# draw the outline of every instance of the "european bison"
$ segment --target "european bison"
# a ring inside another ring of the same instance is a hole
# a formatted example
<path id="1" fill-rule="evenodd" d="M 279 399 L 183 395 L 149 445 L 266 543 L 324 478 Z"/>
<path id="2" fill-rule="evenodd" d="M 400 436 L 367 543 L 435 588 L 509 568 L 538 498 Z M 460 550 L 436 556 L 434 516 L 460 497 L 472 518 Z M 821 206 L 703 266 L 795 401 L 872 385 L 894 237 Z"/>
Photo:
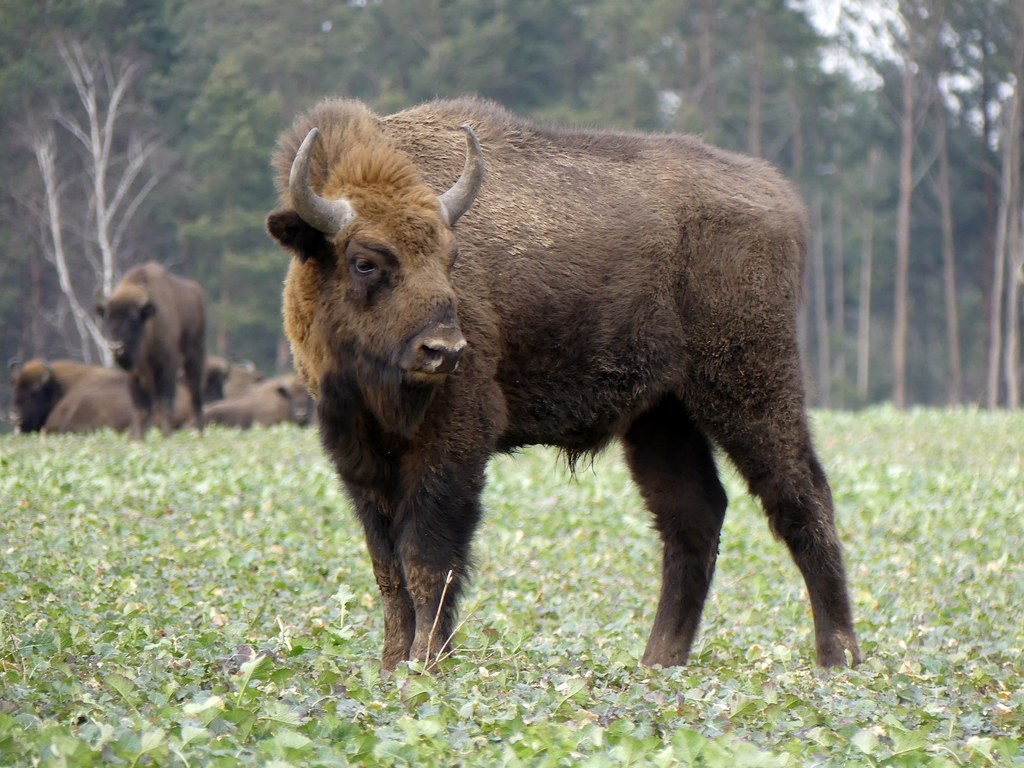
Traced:
<path id="1" fill-rule="evenodd" d="M 11 364 L 11 374 L 13 397 L 11 420 L 20 432 L 57 431 L 56 424 L 64 418 L 59 412 L 55 412 L 59 403 L 73 392 L 90 386 L 117 382 L 126 387 L 126 376 L 122 371 L 70 360 L 58 360 L 50 361 L 40 358 L 35 358 L 21 365 Z"/>
<path id="2" fill-rule="evenodd" d="M 298 376 L 284 375 L 263 381 L 238 397 L 221 400 L 204 407 L 205 422 L 246 429 L 256 425 L 268 426 L 288 422 L 305 426 L 309 424 L 312 416 L 312 403 L 307 389 Z"/>
<path id="3" fill-rule="evenodd" d="M 220 355 L 208 355 L 204 366 L 203 387 L 203 405 L 217 401 L 238 397 L 251 389 L 265 378 L 256 369 L 254 364 L 250 361 L 238 363 L 230 361 Z"/>
<path id="4" fill-rule="evenodd" d="M 693 137 L 574 131 L 541 127 L 479 100 L 440 101 L 381 117 L 355 101 L 327 100 L 304 114 L 281 136 L 274 161 L 281 208 L 268 215 L 268 231 L 292 256 L 284 288 L 284 324 L 298 368 L 317 400 L 321 437 L 362 522 L 384 608 L 383 668 L 412 657 L 432 665 L 454 626 L 455 604 L 470 569 L 470 541 L 481 515 L 480 496 L 488 456 L 538 442 L 560 447 L 571 463 L 618 438 L 663 542 L 662 587 L 654 624 L 642 660 L 648 666 L 686 663 L 714 571 L 726 501 L 711 448 L 718 444 L 738 467 L 804 576 L 813 612 L 818 663 L 830 667 L 859 661 L 830 489 L 809 435 L 797 341 L 797 317 L 807 236 L 805 211 L 796 191 L 768 163 L 709 147 Z"/>
<path id="5" fill-rule="evenodd" d="M 103 305 L 99 307 L 117 364 L 129 373 L 133 410 L 132 434 L 139 438 L 153 421 L 165 435 L 170 432 L 179 369 L 183 371 L 185 383 L 191 396 L 194 423 L 202 431 L 202 385 L 205 343 L 204 293 L 197 283 L 171 274 L 160 264 L 149 262 L 127 272 Z"/>
<path id="6" fill-rule="evenodd" d="M 134 426 L 133 408 L 128 376 L 125 372 L 117 370 L 118 377 L 84 383 L 74 388 L 57 403 L 43 431 L 49 433 L 84 433 L 106 428 L 119 432 L 129 432 Z M 186 387 L 179 382 L 176 389 L 172 426 L 176 429 L 190 425 L 193 418 L 190 405 L 191 399 Z"/>

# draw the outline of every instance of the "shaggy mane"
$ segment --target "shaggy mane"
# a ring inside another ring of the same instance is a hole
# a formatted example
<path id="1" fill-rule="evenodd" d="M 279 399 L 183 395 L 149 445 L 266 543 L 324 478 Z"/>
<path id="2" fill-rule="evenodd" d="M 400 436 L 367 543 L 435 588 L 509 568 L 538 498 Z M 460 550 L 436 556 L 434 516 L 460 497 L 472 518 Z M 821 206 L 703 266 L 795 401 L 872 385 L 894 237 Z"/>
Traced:
<path id="1" fill-rule="evenodd" d="M 426 185 L 417 167 L 406 153 L 395 148 L 387 137 L 380 131 L 378 118 L 361 103 L 331 98 L 322 102 L 296 120 L 291 129 L 282 136 L 273 157 L 275 184 L 282 202 L 286 207 L 291 205 L 288 182 L 291 165 L 300 144 L 313 127 L 319 128 L 320 135 L 311 166 L 310 181 L 314 190 L 328 198 L 351 194 L 355 190 L 377 190 L 390 199 L 401 194 L 403 204 L 436 208 L 436 196 Z"/>

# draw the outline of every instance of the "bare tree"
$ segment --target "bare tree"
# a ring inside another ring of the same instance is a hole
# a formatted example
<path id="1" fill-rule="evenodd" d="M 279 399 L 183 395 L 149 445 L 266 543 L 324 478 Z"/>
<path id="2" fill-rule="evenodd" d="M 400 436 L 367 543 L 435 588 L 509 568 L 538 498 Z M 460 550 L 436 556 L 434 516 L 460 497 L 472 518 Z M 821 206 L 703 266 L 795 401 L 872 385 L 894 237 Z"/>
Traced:
<path id="1" fill-rule="evenodd" d="M 862 254 L 859 285 L 857 343 L 857 391 L 862 400 L 866 400 L 869 393 L 871 296 L 874 231 L 874 202 L 870 199 L 864 209 L 862 236 Z M 866 173 L 866 188 L 869 194 L 874 190 L 876 182 L 881 153 L 878 147 L 874 145 L 869 152 Z"/>
<path id="2" fill-rule="evenodd" d="M 115 68 L 103 54 L 94 62 L 89 60 L 80 44 L 61 45 L 59 50 L 76 90 L 84 115 L 58 112 L 57 119 L 81 145 L 85 152 L 87 173 L 91 183 L 90 207 L 93 215 L 93 234 L 100 256 L 101 288 L 105 295 L 112 290 L 117 269 L 116 258 L 129 224 L 137 209 L 158 181 L 159 175 L 147 164 L 158 147 L 156 142 L 142 140 L 136 132 L 128 136 L 126 149 L 119 156 L 115 151 L 117 121 L 125 114 L 125 99 L 138 71 L 137 63 L 125 60 Z M 145 169 L 151 170 L 151 175 L 141 186 L 136 184 Z"/>
<path id="3" fill-rule="evenodd" d="M 949 354 L 949 377 L 947 395 L 948 404 L 953 405 L 959 403 L 962 398 L 962 371 L 959 338 L 959 316 L 957 304 L 957 288 L 955 266 L 955 244 L 951 198 L 949 156 L 946 121 L 947 111 L 939 99 L 939 108 L 936 112 L 936 121 L 939 149 L 939 176 L 937 184 L 937 193 L 939 201 L 942 237 L 944 287 L 946 311 L 947 343 Z"/>
<path id="4" fill-rule="evenodd" d="M 893 403 L 898 409 L 906 406 L 906 345 L 909 295 L 908 286 L 910 239 L 910 211 L 913 186 L 912 181 L 912 169 L 914 138 L 913 120 L 914 102 L 914 73 L 912 60 L 905 63 L 902 73 L 902 108 L 900 114 L 901 146 L 899 168 L 899 186 L 897 212 L 896 261 L 893 346 Z"/>
<path id="5" fill-rule="evenodd" d="M 899 114 L 900 136 L 899 188 L 897 210 L 896 257 L 893 345 L 893 401 L 897 408 L 906 407 L 906 352 L 909 315 L 909 276 L 911 205 L 914 188 L 924 174 L 923 168 L 916 176 L 913 169 L 916 138 L 929 109 L 936 90 L 929 80 L 932 75 L 929 59 L 934 57 L 945 22 L 943 4 L 934 0 L 898 0 L 902 29 L 895 35 L 900 49 L 902 96 Z M 924 169 L 935 160 L 933 156 L 923 162 Z"/>
<path id="6" fill-rule="evenodd" d="M 47 256 L 56 271 L 60 288 L 67 302 L 77 332 L 82 360 L 93 362 L 92 348 L 98 349 L 105 365 L 113 362 L 108 348 L 103 340 L 103 336 L 92 315 L 78 299 L 64 243 L 64 219 L 61 206 L 62 190 L 57 169 L 55 141 L 52 131 L 48 131 L 35 140 L 32 148 L 43 180 L 45 205 L 45 219 L 48 230 L 48 239 L 46 245 Z"/>
<path id="7" fill-rule="evenodd" d="M 1007 252 L 1006 328 L 1004 354 L 1004 378 L 1008 408 L 1019 408 L 1021 395 L 1019 375 L 1020 363 L 1020 311 L 1021 289 L 1024 278 L 1024 205 L 1023 183 L 1021 178 L 1022 140 L 1021 124 L 1024 120 L 1024 15 L 1024 7 L 1018 3 L 1014 20 L 1016 25 L 1014 53 L 1014 94 L 1013 101 L 1015 130 L 1007 136 L 1007 152 L 1011 157 L 1014 193 L 1008 221 Z"/>
<path id="8" fill-rule="evenodd" d="M 1017 203 L 1011 210 L 1007 247 L 1006 316 L 1006 326 L 1004 352 L 1004 381 L 1006 389 L 1006 404 L 1009 408 L 1018 409 L 1021 403 L 1020 380 L 1020 305 L 1024 263 L 1024 216 L 1018 194 Z M 1018 143 L 1016 154 L 1019 169 L 1020 148 L 1018 135 L 1015 139 Z M 1017 189 L 1020 193 L 1020 179 L 1018 170 Z"/>
<path id="9" fill-rule="evenodd" d="M 817 364 L 818 404 L 824 407 L 829 407 L 831 403 L 831 380 L 832 372 L 830 356 L 830 333 L 827 306 L 828 302 L 824 250 L 824 238 L 822 222 L 822 193 L 820 189 L 815 189 L 810 202 L 811 227 L 812 231 L 810 250 L 810 266 L 812 274 L 812 294 L 814 298 L 814 326 L 817 345 Z"/>
<path id="10" fill-rule="evenodd" d="M 994 250 L 992 255 L 993 281 L 988 321 L 989 341 L 987 373 L 986 404 L 988 408 L 996 408 L 999 404 L 999 378 L 1001 357 L 1005 372 L 1013 363 L 1008 361 L 1004 350 L 1003 315 L 1004 291 L 1007 299 L 1012 297 L 1014 275 L 1007 275 L 1011 240 L 1011 229 L 1014 219 L 1011 211 L 1018 206 L 1021 97 L 1020 89 L 1016 86 L 1004 106 L 1004 124 L 1001 132 L 1002 156 L 1002 174 Z"/>
<path id="11" fill-rule="evenodd" d="M 138 73 L 138 64 L 125 60 L 114 66 L 106 55 L 88 56 L 80 44 L 60 44 L 57 48 L 70 76 L 81 110 L 58 110 L 53 118 L 75 141 L 74 161 L 60 157 L 59 145 L 52 130 L 36 131 L 29 141 L 42 177 L 44 202 L 39 211 L 46 231 L 44 250 L 56 273 L 65 309 L 71 318 L 78 338 L 74 343 L 84 360 L 91 361 L 97 356 L 108 366 L 113 362 L 101 331 L 90 310 L 95 293 L 110 294 L 123 266 L 125 240 L 134 216 L 161 176 L 153 161 L 159 144 L 141 137 L 137 131 L 121 129 L 119 123 L 129 113 L 129 91 Z M 62 203 L 70 182 L 85 179 L 83 194 L 76 196 L 83 203 L 68 211 Z M 72 249 L 66 243 L 69 233 L 80 236 Z M 83 176 L 75 164 L 80 162 Z"/>
<path id="12" fill-rule="evenodd" d="M 847 374 L 845 304 L 845 258 L 843 244 L 844 204 L 841 184 L 836 184 L 832 194 L 832 296 L 833 334 L 836 340 L 832 377 L 838 382 L 842 383 L 846 381 Z M 839 146 L 837 142 L 833 147 L 833 163 L 837 174 L 841 174 Z M 844 387 L 839 392 L 836 405 L 842 407 Z"/>

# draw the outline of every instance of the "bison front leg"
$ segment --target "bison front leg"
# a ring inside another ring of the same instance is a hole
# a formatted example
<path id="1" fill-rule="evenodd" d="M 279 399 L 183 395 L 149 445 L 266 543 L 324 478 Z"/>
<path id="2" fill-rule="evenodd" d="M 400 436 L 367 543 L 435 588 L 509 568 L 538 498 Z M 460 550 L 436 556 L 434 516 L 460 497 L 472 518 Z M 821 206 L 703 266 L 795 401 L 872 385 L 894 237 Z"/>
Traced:
<path id="1" fill-rule="evenodd" d="M 398 563 L 394 559 L 384 560 L 373 559 L 374 574 L 380 590 L 383 606 L 384 628 L 384 642 L 381 657 L 382 668 L 386 671 L 392 671 L 400 662 L 408 659 L 413 642 L 415 627 L 415 618 L 413 602 L 404 584 Z"/>
<path id="2" fill-rule="evenodd" d="M 129 382 L 129 386 L 132 404 L 132 417 L 131 434 L 134 439 L 141 440 L 152 422 L 153 410 L 153 398 L 151 393 L 139 379 L 138 374 L 132 374 Z"/>
<path id="3" fill-rule="evenodd" d="M 450 641 L 456 627 L 457 603 L 461 589 L 463 577 L 452 568 L 442 573 L 433 569 L 414 566 L 406 566 L 411 569 L 407 576 L 415 613 L 415 635 L 410 651 L 410 659 L 423 662 L 429 668 L 433 668 L 443 652 L 449 649 Z"/>
<path id="4" fill-rule="evenodd" d="M 414 636 L 415 622 L 413 602 L 405 584 L 405 579 L 395 549 L 393 538 L 393 521 L 372 496 L 366 496 L 351 488 L 354 501 L 366 535 L 366 541 L 383 605 L 384 627 L 384 643 L 381 659 L 382 668 L 386 671 L 392 671 L 400 662 L 408 659 Z"/>
<path id="5" fill-rule="evenodd" d="M 653 627 L 642 658 L 642 664 L 668 666 L 686 663 L 697 632 L 716 563 L 720 532 L 727 504 L 726 496 L 719 480 L 709 442 L 677 399 L 669 397 L 633 422 L 624 439 L 626 455 L 632 474 L 651 513 L 662 540 L 663 554 L 661 591 Z"/>
<path id="6" fill-rule="evenodd" d="M 481 515 L 479 496 L 482 485 L 482 471 L 450 477 L 448 481 L 430 491 L 423 489 L 410 506 L 398 547 L 407 589 L 413 603 L 415 618 L 414 638 L 410 651 L 410 659 L 424 662 L 428 668 L 433 667 L 443 650 L 449 648 L 451 636 L 455 632 L 458 603 L 466 577 L 470 569 L 470 550 L 471 540 Z"/>

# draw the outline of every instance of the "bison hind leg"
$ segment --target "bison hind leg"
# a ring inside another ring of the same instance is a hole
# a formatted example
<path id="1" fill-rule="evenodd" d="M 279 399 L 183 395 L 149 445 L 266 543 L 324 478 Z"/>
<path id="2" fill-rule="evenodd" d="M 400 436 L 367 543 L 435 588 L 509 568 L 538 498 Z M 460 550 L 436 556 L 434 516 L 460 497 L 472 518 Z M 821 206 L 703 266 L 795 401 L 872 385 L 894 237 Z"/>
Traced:
<path id="1" fill-rule="evenodd" d="M 642 664 L 668 666 L 686 663 L 700 620 L 715 568 L 720 533 L 727 505 L 727 498 L 718 476 L 711 445 L 680 401 L 668 395 L 654 407 L 636 419 L 624 436 L 626 457 L 634 479 L 659 531 L 663 548 L 661 592 L 652 631 L 642 659 Z"/>
<path id="2" fill-rule="evenodd" d="M 719 382 L 717 387 L 707 387 L 704 392 L 717 393 L 700 401 L 698 415 L 701 424 L 725 451 L 746 480 L 752 493 L 760 499 L 773 533 L 784 541 L 805 581 L 813 613 L 817 659 L 821 666 L 842 666 L 862 660 L 853 626 L 841 544 L 834 520 L 833 502 L 828 481 L 813 446 L 799 379 L 799 363 L 795 353 L 789 358 L 781 354 L 771 361 L 751 357 L 736 367 L 747 372 L 743 382 Z M 742 389 L 760 392 L 759 397 L 746 399 L 734 396 Z M 787 359 L 792 363 L 787 367 L 769 367 Z M 721 399 L 720 393 L 731 390 L 734 397 Z M 757 369 L 759 359 L 764 367 Z"/>

